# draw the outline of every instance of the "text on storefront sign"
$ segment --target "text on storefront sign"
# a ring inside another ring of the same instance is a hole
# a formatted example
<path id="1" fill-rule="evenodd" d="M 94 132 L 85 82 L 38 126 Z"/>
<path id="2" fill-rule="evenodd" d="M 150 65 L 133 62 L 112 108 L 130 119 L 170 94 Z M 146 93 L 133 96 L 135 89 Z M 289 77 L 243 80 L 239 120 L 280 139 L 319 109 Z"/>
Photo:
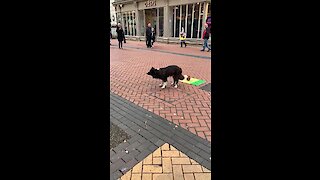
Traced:
<path id="1" fill-rule="evenodd" d="M 148 7 L 156 6 L 156 1 L 155 0 L 151 1 L 153 0 L 149 1 L 146 1 L 145 6 Z"/>

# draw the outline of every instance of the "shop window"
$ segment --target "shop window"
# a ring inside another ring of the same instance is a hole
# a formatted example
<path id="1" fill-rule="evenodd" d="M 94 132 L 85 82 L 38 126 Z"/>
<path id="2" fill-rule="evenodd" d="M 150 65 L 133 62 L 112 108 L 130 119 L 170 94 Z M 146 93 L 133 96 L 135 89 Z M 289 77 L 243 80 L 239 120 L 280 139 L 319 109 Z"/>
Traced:
<path id="1" fill-rule="evenodd" d="M 134 36 L 138 35 L 136 33 L 136 14 L 137 13 L 133 12 L 133 20 L 134 32 Z"/>
<path id="2" fill-rule="evenodd" d="M 175 31 L 174 27 L 175 23 L 175 13 L 176 15 L 175 11 L 176 11 L 175 7 L 173 7 L 172 21 L 172 29 L 171 27 L 172 30 L 172 34 L 171 32 L 172 36 L 173 38 L 175 35 Z"/>
<path id="3" fill-rule="evenodd" d="M 200 19 L 200 25 L 198 37 L 201 38 L 202 38 L 202 33 L 204 29 L 202 29 L 203 25 L 203 15 L 200 15 L 199 21 Z"/>
<path id="4" fill-rule="evenodd" d="M 179 37 L 179 35 L 180 29 L 181 31 L 179 24 L 180 26 L 180 6 L 176 6 L 175 10 L 176 8 L 176 26 L 175 33 L 175 37 Z"/>
<path id="5" fill-rule="evenodd" d="M 126 27 L 127 25 L 127 32 L 128 30 L 127 35 L 131 35 L 130 22 L 131 24 L 130 19 L 130 12 L 128 12 L 127 15 L 127 22 Z"/>
<path id="6" fill-rule="evenodd" d="M 130 25 L 131 33 L 132 37 L 134 34 L 134 30 L 133 27 L 134 29 L 133 24 L 133 12 L 130 12 Z"/>
<path id="7" fill-rule="evenodd" d="M 193 7 L 192 9 L 193 5 L 194 4 L 189 4 L 188 7 L 187 22 L 187 38 L 191 38 L 192 21 L 192 15 L 193 11 L 192 13 Z"/>
<path id="8" fill-rule="evenodd" d="M 186 32 L 185 22 L 186 16 L 186 5 L 181 5 L 182 10 L 181 19 L 181 26 L 179 30 L 181 33 L 182 30 L 182 26 L 184 28 L 184 32 Z"/>
<path id="9" fill-rule="evenodd" d="M 164 8 L 159 8 L 159 37 L 163 37 L 164 27 Z"/>
<path id="10" fill-rule="evenodd" d="M 193 27 L 193 31 L 192 38 L 197 38 L 197 36 L 199 33 L 198 29 L 199 15 L 199 9 L 200 3 L 196 3 L 195 5 L 194 3 L 194 18 Z"/>
<path id="11" fill-rule="evenodd" d="M 206 20 L 205 21 L 204 16 L 205 4 L 203 3 L 201 3 L 200 18 L 199 16 L 200 24 L 199 32 L 200 30 L 199 34 L 199 38 L 202 38 L 202 33 L 204 30 L 204 24 Z"/>

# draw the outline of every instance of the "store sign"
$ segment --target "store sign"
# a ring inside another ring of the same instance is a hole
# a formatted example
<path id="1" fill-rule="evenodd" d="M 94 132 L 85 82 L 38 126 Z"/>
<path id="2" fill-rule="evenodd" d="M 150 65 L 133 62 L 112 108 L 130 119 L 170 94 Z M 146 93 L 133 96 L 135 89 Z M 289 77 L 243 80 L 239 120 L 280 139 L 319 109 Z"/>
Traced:
<path id="1" fill-rule="evenodd" d="M 146 1 L 145 4 L 146 7 L 149 7 L 156 6 L 156 0 L 149 0 L 151 1 Z"/>

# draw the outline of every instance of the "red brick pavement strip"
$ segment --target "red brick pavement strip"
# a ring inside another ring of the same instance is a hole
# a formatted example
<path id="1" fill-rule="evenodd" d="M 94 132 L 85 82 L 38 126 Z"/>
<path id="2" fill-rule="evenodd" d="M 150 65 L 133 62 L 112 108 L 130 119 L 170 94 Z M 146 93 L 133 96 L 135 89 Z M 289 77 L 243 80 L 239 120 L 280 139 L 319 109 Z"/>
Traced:
<path id="1" fill-rule="evenodd" d="M 202 48 L 202 46 L 187 46 L 185 49 L 183 45 L 183 48 L 180 47 L 180 44 L 171 44 L 159 43 L 155 42 L 153 49 L 156 50 L 170 51 L 170 52 L 187 54 L 192 55 L 202 56 L 211 57 L 211 53 L 206 51 L 203 52 L 199 50 L 203 49 Z M 147 49 L 146 46 L 145 42 L 141 41 L 126 41 L 125 45 L 124 43 L 123 46 L 124 48 L 129 47 L 143 48 Z M 118 46 L 118 41 L 114 39 L 112 41 L 112 45 Z"/>
<path id="2" fill-rule="evenodd" d="M 174 55 L 166 53 L 133 49 L 119 49 L 116 47 L 111 47 L 110 58 L 110 73 L 111 91 L 116 94 L 168 120 L 177 124 L 195 134 L 211 142 L 211 95 L 206 91 L 202 90 L 198 87 L 182 83 L 179 83 L 179 87 L 176 89 L 170 86 L 163 90 L 159 86 L 160 80 L 153 79 L 146 74 L 151 67 L 159 68 L 174 64 L 180 66 L 183 70 L 183 74 L 187 74 L 197 78 L 206 80 L 207 84 L 211 82 L 211 61 L 192 57 Z M 168 85 L 172 83 L 172 78 L 168 78 Z"/>

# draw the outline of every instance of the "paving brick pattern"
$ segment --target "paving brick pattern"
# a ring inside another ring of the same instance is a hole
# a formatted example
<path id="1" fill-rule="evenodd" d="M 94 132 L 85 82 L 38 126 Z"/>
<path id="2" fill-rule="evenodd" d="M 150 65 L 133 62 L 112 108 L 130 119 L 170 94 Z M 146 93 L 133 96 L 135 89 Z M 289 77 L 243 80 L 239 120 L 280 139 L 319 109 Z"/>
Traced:
<path id="1" fill-rule="evenodd" d="M 116 94 L 151 112 L 160 116 L 171 122 L 176 124 L 186 129 L 200 137 L 205 139 L 211 142 L 211 92 L 206 91 L 198 87 L 182 83 L 179 83 L 178 89 L 169 86 L 162 91 L 159 86 L 161 81 L 152 78 L 146 74 L 151 67 L 159 68 L 174 64 L 179 66 L 183 69 L 183 73 L 197 78 L 206 80 L 206 84 L 211 83 L 211 60 L 191 57 L 187 56 L 174 55 L 169 53 L 157 52 L 149 50 L 139 50 L 130 48 L 120 49 L 116 47 L 111 47 L 110 67 L 110 78 L 111 92 Z M 187 54 L 201 53 L 198 48 L 183 48 L 173 45 L 161 45 L 161 48 L 170 51 L 176 51 L 183 52 Z M 135 44 L 143 47 L 143 43 L 138 42 Z M 128 42 L 124 46 L 133 44 L 136 42 Z M 172 78 L 168 78 L 169 84 L 172 82 Z M 159 48 L 158 45 L 153 49 Z"/>
<path id="2" fill-rule="evenodd" d="M 179 151 L 173 146 L 167 143 L 165 144 L 149 155 L 143 160 L 136 165 L 129 171 L 121 177 L 121 180 L 133 180 L 137 179 L 142 180 L 211 180 L 211 171 L 204 167 L 194 160 L 189 158 L 187 155 Z"/>
<path id="3" fill-rule="evenodd" d="M 170 122 L 163 118 L 111 92 L 110 93 L 110 122 L 116 125 L 132 137 L 110 150 L 110 180 L 117 179 L 126 173 L 136 165 L 143 160 L 147 162 L 151 160 L 150 158 L 144 159 L 152 153 L 159 154 L 156 150 L 163 145 L 167 143 L 172 145 L 160 153 L 164 158 L 174 158 L 187 157 L 191 158 L 209 170 L 211 170 L 211 142 L 201 138 L 187 130 L 175 124 Z M 155 164 L 163 163 L 163 158 L 152 157 L 152 163 L 157 163 Z M 173 159 L 170 161 L 179 162 L 186 161 L 186 159 Z M 133 175 L 131 179 L 138 178 L 138 175 Z"/>

